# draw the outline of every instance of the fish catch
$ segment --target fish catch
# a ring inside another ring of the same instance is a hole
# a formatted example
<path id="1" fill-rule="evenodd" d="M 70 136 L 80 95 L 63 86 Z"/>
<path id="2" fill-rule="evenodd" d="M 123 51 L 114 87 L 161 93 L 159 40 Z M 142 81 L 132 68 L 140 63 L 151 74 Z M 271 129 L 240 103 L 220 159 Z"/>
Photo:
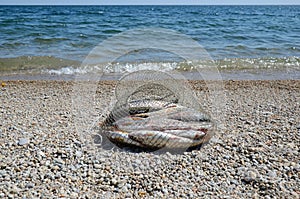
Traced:
<path id="1" fill-rule="evenodd" d="M 101 130 L 101 134 L 106 136 L 110 141 L 121 148 L 126 147 L 148 151 L 152 151 L 164 148 L 165 149 L 182 149 L 191 150 L 200 148 L 202 144 L 208 142 L 208 141 L 212 135 L 213 123 L 208 115 L 194 109 L 186 107 L 182 105 L 171 102 L 152 100 L 135 100 L 125 105 L 115 107 L 103 123 L 100 124 Z"/>

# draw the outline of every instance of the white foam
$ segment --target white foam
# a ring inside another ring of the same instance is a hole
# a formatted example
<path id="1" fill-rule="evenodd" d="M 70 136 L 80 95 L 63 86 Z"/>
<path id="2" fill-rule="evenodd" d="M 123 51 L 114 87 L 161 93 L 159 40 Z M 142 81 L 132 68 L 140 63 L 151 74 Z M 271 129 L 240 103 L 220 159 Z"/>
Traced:
<path id="1" fill-rule="evenodd" d="M 44 73 L 52 74 L 57 75 L 66 75 L 81 74 L 85 74 L 88 72 L 84 69 L 80 68 L 75 68 L 71 66 L 69 67 L 65 67 L 58 69 L 53 69 L 44 71 Z"/>
<path id="2" fill-rule="evenodd" d="M 104 66 L 93 65 L 89 65 L 83 66 L 76 68 L 72 66 L 65 67 L 58 69 L 56 69 L 44 70 L 43 73 L 58 75 L 68 75 L 79 74 L 100 73 L 108 74 L 113 73 L 122 73 L 133 72 L 141 70 L 150 70 L 148 69 L 154 70 L 167 72 L 165 71 L 171 71 L 177 69 L 177 68 L 179 64 L 175 62 L 172 63 L 123 63 L 125 64 L 117 63 L 111 63 L 107 64 Z"/>
<path id="3" fill-rule="evenodd" d="M 165 72 L 177 70 L 180 71 L 195 71 L 195 70 L 209 67 L 213 65 L 217 66 L 218 69 L 239 70 L 243 70 L 247 69 L 251 70 L 264 69 L 270 69 L 291 70 L 299 70 L 300 62 L 298 57 L 289 57 L 285 58 L 229 58 L 221 60 L 205 60 L 197 62 L 195 66 L 190 62 L 161 62 L 153 63 L 155 62 L 132 63 L 110 63 L 102 65 L 88 65 L 77 67 L 71 66 L 55 69 L 44 70 L 43 73 L 50 74 L 58 75 L 89 74 L 112 74 L 116 73 L 121 74 L 126 73 L 130 73 L 142 70 L 153 70 Z"/>

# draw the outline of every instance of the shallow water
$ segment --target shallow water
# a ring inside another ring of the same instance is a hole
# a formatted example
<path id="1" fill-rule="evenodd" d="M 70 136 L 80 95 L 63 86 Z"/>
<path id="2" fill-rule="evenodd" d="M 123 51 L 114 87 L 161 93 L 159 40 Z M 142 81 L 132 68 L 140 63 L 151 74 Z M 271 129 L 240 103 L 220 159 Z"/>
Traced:
<path id="1" fill-rule="evenodd" d="M 210 78 L 205 80 L 214 80 L 286 80 L 293 79 L 295 80 L 300 79 L 300 71 L 291 71 L 293 72 L 278 70 L 259 70 L 261 71 L 253 70 L 239 70 L 241 71 L 233 70 L 229 70 L 225 71 L 221 71 L 216 78 Z M 6 74 L 0 75 L 0 79 L 4 81 L 11 80 L 58 80 L 73 81 L 92 80 L 96 81 L 103 80 L 118 80 L 124 76 L 124 74 L 118 73 L 104 74 L 100 75 L 94 74 L 93 75 L 87 74 L 76 75 L 72 74 L 59 74 L 61 75 L 53 74 L 32 74 Z M 204 79 L 199 72 L 182 72 L 182 77 L 188 80 L 202 80 Z"/>

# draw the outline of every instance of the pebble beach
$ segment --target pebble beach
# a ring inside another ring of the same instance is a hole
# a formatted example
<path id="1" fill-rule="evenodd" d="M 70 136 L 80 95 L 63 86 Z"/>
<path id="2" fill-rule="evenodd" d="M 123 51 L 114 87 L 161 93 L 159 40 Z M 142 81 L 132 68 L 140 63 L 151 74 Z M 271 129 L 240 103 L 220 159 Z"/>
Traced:
<path id="1" fill-rule="evenodd" d="M 226 105 L 223 111 L 224 115 L 222 126 L 208 144 L 204 145 L 200 150 L 178 154 L 168 153 L 134 153 L 114 148 L 109 150 L 94 146 L 92 139 L 85 143 L 79 136 L 76 128 L 75 115 L 72 109 L 72 92 L 75 83 L 71 81 L 39 81 L 6 81 L 2 86 L 0 92 L 0 198 L 296 198 L 300 198 L 300 80 L 245 81 L 225 81 L 223 91 L 226 96 Z M 109 105 L 116 81 L 101 81 L 98 86 L 97 103 L 102 103 L 98 107 Z M 191 81 L 190 83 L 196 96 L 204 100 L 203 105 L 204 109 L 209 109 L 210 104 L 205 102 L 205 96 L 209 93 L 203 81 Z M 107 113 L 99 109 L 96 116 L 102 119 Z M 97 126 L 90 131 L 97 132 Z"/>

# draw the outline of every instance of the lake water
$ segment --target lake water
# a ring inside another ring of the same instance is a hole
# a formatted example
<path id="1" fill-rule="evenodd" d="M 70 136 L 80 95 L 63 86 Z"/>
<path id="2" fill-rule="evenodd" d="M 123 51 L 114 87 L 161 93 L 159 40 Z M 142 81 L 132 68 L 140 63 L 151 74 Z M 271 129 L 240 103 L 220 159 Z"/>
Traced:
<path id="1" fill-rule="evenodd" d="M 189 40 L 196 41 L 207 53 L 225 79 L 300 79 L 300 6 L 0 6 L 0 70 L 2 74 L 13 74 L 17 75 L 24 74 L 38 74 L 42 79 L 48 74 L 65 76 L 77 74 L 100 73 L 121 74 L 139 69 L 151 69 L 167 71 L 173 70 L 184 71 L 192 71 L 196 68 L 206 67 L 204 62 L 198 66 L 190 67 L 189 60 L 184 59 L 179 55 L 171 53 L 162 49 L 137 49 L 121 57 L 117 57 L 114 63 L 108 62 L 103 65 L 86 66 L 82 64 L 97 45 L 100 50 L 103 42 L 117 38 L 125 32 L 136 29 L 165 30 L 170 30 L 184 36 Z M 129 46 L 142 41 L 132 32 L 129 40 L 118 40 L 117 46 Z M 153 35 L 153 37 L 163 36 L 164 46 L 170 49 L 174 43 L 174 38 L 165 36 L 164 32 Z M 148 44 L 148 34 L 143 41 Z M 188 76 L 197 80 L 197 75 Z M 113 54 L 113 49 L 106 49 Z"/>

